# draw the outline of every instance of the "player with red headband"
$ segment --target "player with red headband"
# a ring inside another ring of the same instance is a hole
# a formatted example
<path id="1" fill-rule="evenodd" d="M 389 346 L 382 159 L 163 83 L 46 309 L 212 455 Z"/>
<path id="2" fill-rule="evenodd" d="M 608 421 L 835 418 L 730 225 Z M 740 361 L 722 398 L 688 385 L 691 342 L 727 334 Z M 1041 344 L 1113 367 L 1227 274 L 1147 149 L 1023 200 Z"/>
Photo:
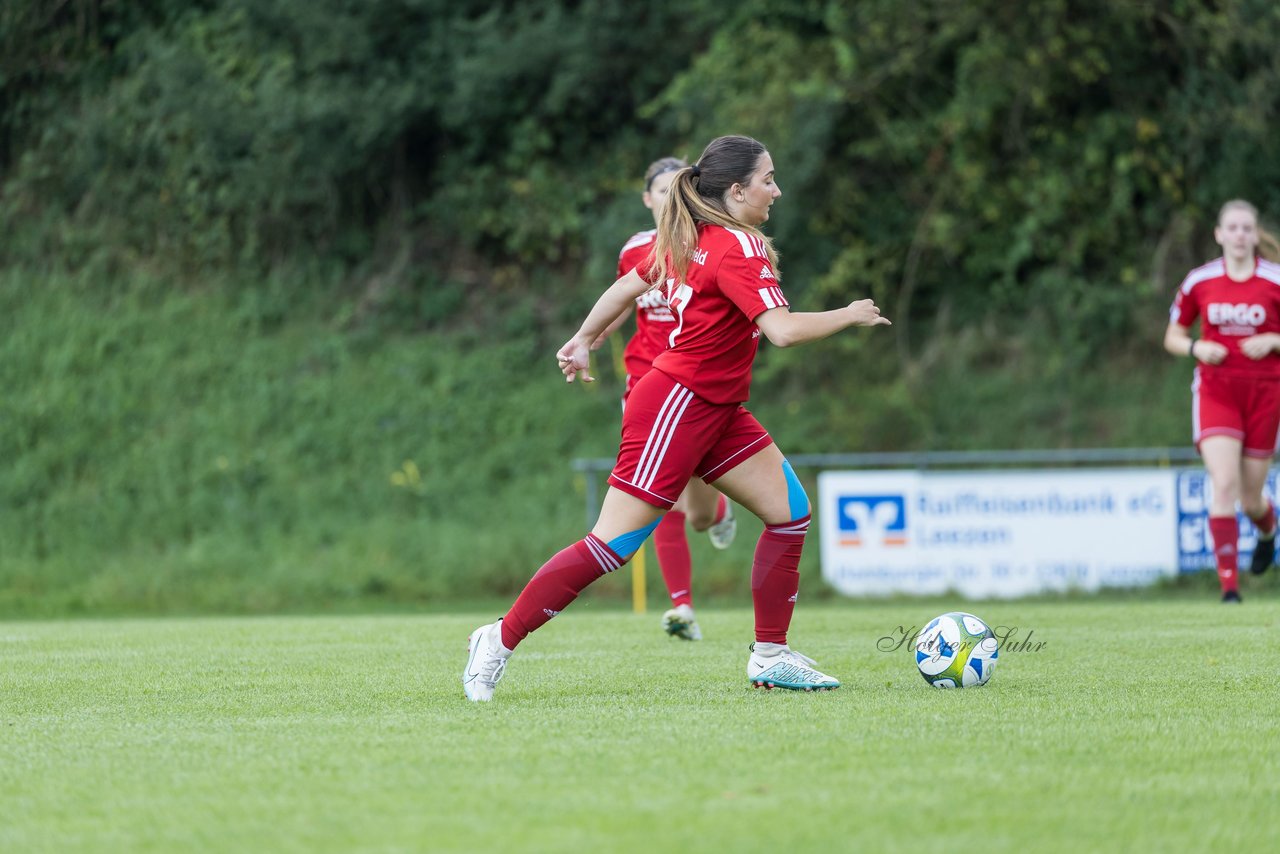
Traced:
<path id="1" fill-rule="evenodd" d="M 1213 486 L 1209 520 L 1223 602 L 1239 603 L 1237 549 L 1239 534 L 1236 507 L 1238 502 L 1258 531 L 1258 541 L 1251 562 L 1251 573 L 1262 574 L 1275 560 L 1276 509 L 1263 493 L 1280 429 L 1280 263 L 1280 244 L 1259 226 L 1257 208 L 1242 200 L 1232 200 L 1221 208 L 1214 234 L 1224 256 L 1189 272 L 1177 291 L 1164 341 L 1165 349 L 1176 356 L 1188 356 L 1197 362 L 1193 383 L 1193 436 Z M 1189 329 L 1199 319 L 1202 337 L 1193 339 Z"/>
<path id="2" fill-rule="evenodd" d="M 653 532 L 654 547 L 672 607 L 663 614 L 662 625 L 667 634 L 686 640 L 700 640 L 702 636 L 693 608 L 691 555 L 685 528 L 686 523 L 696 531 L 706 531 L 712 545 L 718 549 L 727 549 L 736 535 L 736 523 L 730 502 L 717 490 L 695 477 L 690 480 L 673 507 L 662 519 Z M 623 404 L 639 379 L 649 371 L 655 358 L 668 348 L 676 320 L 661 288 L 645 291 L 635 300 L 636 330 L 626 344 L 623 354 L 626 376 Z M 642 202 L 652 213 L 656 225 L 676 171 L 689 165 L 676 157 L 665 157 L 651 163 L 646 170 Z M 651 257 L 657 228 L 636 233 L 628 240 L 620 253 L 616 278 L 621 278 Z M 613 322 L 593 345 L 594 350 L 631 315 L 630 307 Z"/>
<path id="3" fill-rule="evenodd" d="M 636 298 L 654 286 L 663 287 L 676 320 L 669 347 L 632 389 L 624 414 L 621 446 L 598 520 L 587 537 L 557 553 L 536 572 L 503 619 L 477 628 L 469 637 L 469 654 L 462 678 L 465 695 L 473 701 L 489 701 L 516 645 L 570 604 L 591 582 L 625 564 L 672 506 L 692 476 L 699 477 L 760 518 L 765 526 L 756 548 L 751 575 L 756 637 L 745 668 L 751 685 L 811 691 L 839 688 L 839 680 L 818 670 L 814 661 L 789 648 L 787 634 L 798 592 L 798 567 L 811 513 L 808 497 L 791 467 L 764 428 L 742 405 L 749 397 L 752 364 L 762 332 L 776 346 L 787 347 L 821 339 L 850 327 L 888 325 L 871 299 L 863 299 L 831 311 L 793 314 L 780 286 L 776 252 L 760 229 L 781 192 L 775 181 L 773 160 L 762 144 L 748 137 L 730 136 L 713 139 L 693 166 L 675 171 L 670 193 L 660 215 L 652 262 L 629 272 L 602 294 L 577 333 L 556 354 L 565 379 L 589 381 L 590 345 Z"/>

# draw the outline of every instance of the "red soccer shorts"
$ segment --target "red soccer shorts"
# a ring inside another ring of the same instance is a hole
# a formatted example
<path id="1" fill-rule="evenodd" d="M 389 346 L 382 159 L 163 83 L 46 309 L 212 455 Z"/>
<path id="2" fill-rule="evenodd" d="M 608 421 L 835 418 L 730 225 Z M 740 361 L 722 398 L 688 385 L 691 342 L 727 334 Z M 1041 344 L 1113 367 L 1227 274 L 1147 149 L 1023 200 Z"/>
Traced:
<path id="1" fill-rule="evenodd" d="M 1192 386 L 1193 396 L 1192 412 L 1193 439 L 1198 449 L 1202 439 L 1221 435 L 1241 440 L 1244 456 L 1267 459 L 1275 453 L 1280 429 L 1280 380 L 1219 375 L 1198 369 Z"/>
<path id="2" fill-rule="evenodd" d="M 608 480 L 609 484 L 652 505 L 669 510 L 694 474 L 710 483 L 773 442 L 761 424 L 740 404 L 711 404 L 658 370 L 649 370 L 636 384 L 627 398 L 622 423 L 622 437 L 617 463 Z"/>

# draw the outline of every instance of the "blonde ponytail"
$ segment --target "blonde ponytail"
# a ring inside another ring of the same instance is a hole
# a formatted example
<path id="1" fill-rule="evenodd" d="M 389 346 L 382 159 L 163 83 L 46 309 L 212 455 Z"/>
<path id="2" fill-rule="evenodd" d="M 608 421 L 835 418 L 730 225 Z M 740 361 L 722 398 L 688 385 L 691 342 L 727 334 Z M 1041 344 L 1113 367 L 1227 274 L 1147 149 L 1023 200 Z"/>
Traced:
<path id="1" fill-rule="evenodd" d="M 1280 240 L 1268 230 L 1258 227 L 1257 232 L 1259 240 L 1258 250 L 1258 254 L 1263 258 L 1274 263 L 1280 263 Z"/>
<path id="2" fill-rule="evenodd" d="M 710 142 L 696 164 L 676 172 L 658 221 L 657 235 L 652 253 L 655 286 L 660 285 L 670 278 L 682 283 L 686 280 L 692 254 L 697 249 L 698 223 L 709 223 L 746 232 L 758 238 L 764 245 L 770 264 L 779 276 L 778 257 L 770 239 L 756 227 L 738 221 L 730 215 L 724 205 L 724 196 L 734 183 L 747 185 L 766 149 L 757 140 L 741 136 L 724 136 Z"/>

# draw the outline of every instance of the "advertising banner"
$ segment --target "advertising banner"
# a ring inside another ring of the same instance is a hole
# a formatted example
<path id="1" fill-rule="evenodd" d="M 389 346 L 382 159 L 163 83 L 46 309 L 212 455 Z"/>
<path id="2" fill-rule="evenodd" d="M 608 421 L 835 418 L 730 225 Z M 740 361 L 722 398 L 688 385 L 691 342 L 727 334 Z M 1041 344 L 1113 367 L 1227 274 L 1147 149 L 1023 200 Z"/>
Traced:
<path id="1" fill-rule="evenodd" d="M 1205 471 L 1188 469 L 1176 471 L 1176 515 L 1175 520 L 1178 552 L 1177 565 L 1180 572 L 1194 572 L 1215 566 L 1208 522 L 1208 516 L 1212 493 L 1212 486 Z M 1239 561 L 1241 568 L 1247 568 L 1256 542 L 1256 531 L 1244 513 L 1238 513 L 1240 539 L 1238 543 Z M 1271 471 L 1263 493 L 1275 502 L 1277 480 L 1276 473 Z"/>
<path id="2" fill-rule="evenodd" d="M 847 595 L 932 594 L 955 592 L 970 598 L 1015 597 L 1050 591 L 1084 590 L 1148 584 L 1200 559 L 1182 548 L 1202 545 L 1190 533 L 1180 536 L 1183 503 L 1174 486 L 1180 472 L 1167 469 L 1068 469 L 1021 471 L 901 471 L 823 472 L 818 476 L 821 557 L 824 579 Z M 1185 502 L 1188 533 L 1197 524 L 1191 497 Z"/>

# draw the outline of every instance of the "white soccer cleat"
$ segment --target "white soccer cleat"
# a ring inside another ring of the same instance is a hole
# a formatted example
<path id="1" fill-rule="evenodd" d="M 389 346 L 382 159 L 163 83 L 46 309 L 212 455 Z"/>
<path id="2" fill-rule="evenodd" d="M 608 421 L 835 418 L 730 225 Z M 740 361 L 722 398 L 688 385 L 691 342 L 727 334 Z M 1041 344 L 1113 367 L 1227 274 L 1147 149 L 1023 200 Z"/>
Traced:
<path id="1" fill-rule="evenodd" d="M 732 504 L 726 497 L 725 502 L 725 513 L 721 521 L 710 526 L 706 532 L 713 547 L 720 550 L 728 549 L 736 536 L 737 524 L 733 511 Z"/>
<path id="2" fill-rule="evenodd" d="M 747 664 L 747 676 L 753 686 L 771 689 L 775 687 L 803 691 L 822 691 L 840 688 L 840 681 L 817 670 L 815 661 L 780 644 L 758 642 L 751 645 L 752 651 Z"/>
<path id="3" fill-rule="evenodd" d="M 695 618 L 693 609 L 687 604 L 682 604 L 664 613 L 662 623 L 665 633 L 690 641 L 702 640 L 702 635 Z"/>
<path id="4" fill-rule="evenodd" d="M 468 660 L 462 676 L 462 681 L 466 697 L 472 701 L 490 701 L 495 687 L 504 674 L 506 663 L 512 652 L 503 646 L 501 640 L 501 619 L 494 623 L 482 626 L 471 633 L 468 642 Z"/>

